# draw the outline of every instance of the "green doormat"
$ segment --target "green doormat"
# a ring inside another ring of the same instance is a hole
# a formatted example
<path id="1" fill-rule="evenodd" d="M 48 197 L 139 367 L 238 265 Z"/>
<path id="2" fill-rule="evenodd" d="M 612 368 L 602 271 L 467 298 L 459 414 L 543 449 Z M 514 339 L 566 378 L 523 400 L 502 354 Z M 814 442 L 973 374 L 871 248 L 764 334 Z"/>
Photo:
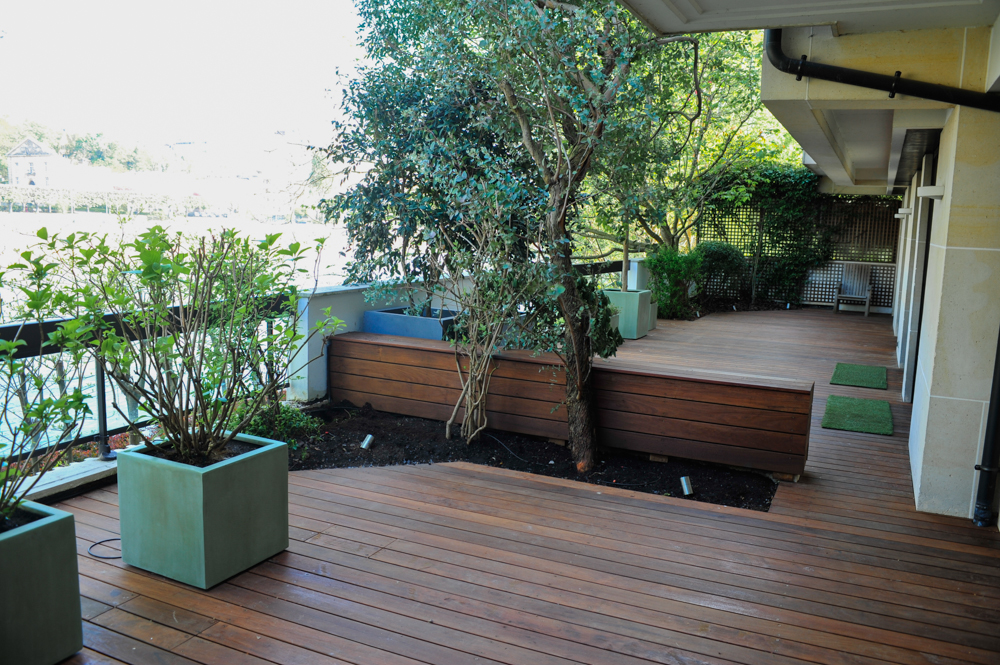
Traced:
<path id="1" fill-rule="evenodd" d="M 832 384 L 882 389 L 887 389 L 887 371 L 885 367 L 841 363 L 837 363 L 836 367 L 830 382 Z"/>
<path id="2" fill-rule="evenodd" d="M 893 435 L 893 423 L 889 402 L 881 400 L 861 399 L 843 396 L 831 395 L 827 400 L 825 413 L 822 422 L 822 428 L 843 430 L 884 435 Z"/>

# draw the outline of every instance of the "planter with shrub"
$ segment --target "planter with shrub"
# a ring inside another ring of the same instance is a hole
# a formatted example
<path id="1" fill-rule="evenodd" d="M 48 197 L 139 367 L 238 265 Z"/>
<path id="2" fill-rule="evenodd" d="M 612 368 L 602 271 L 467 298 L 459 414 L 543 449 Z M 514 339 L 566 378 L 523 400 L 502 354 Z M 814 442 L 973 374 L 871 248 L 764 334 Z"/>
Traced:
<path id="1" fill-rule="evenodd" d="M 0 342 L 0 400 L 4 415 L 0 422 L 0 661 L 25 665 L 54 665 L 82 649 L 82 627 L 74 515 L 23 499 L 44 476 L 62 460 L 81 431 L 88 409 L 83 391 L 85 361 L 82 330 L 71 322 L 42 324 L 51 317 L 51 291 L 48 265 L 26 252 L 23 263 L 8 267 L 4 286 L 12 286 L 21 299 L 7 305 L 18 324 L 5 324 Z"/>
<path id="2" fill-rule="evenodd" d="M 82 235 L 49 240 L 43 247 L 58 264 L 75 266 L 58 300 L 92 332 L 93 354 L 122 391 L 137 398 L 141 417 L 155 421 L 161 434 L 138 449 L 120 454 L 118 473 L 123 562 L 205 589 L 287 548 L 287 447 L 285 443 L 240 434 L 260 412 L 276 402 L 290 372 L 289 361 L 310 334 L 322 334 L 340 323 L 327 317 L 307 335 L 297 329 L 304 311 L 295 282 L 305 270 L 297 267 L 305 252 L 298 243 L 281 247 L 276 234 L 257 242 L 230 230 L 195 238 L 153 227 L 130 242 L 110 244 L 102 237 Z"/>

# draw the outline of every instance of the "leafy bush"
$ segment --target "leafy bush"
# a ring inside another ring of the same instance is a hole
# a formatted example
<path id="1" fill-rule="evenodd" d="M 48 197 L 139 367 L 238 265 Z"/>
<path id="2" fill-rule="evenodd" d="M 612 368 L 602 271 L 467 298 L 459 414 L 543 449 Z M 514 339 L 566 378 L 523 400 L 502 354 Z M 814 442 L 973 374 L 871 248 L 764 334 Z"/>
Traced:
<path id="1" fill-rule="evenodd" d="M 701 282 L 703 286 L 701 294 L 701 302 L 712 306 L 728 306 L 746 300 L 748 296 L 746 285 L 748 269 L 748 262 L 739 249 L 733 245 L 720 241 L 705 241 L 697 245 L 694 251 L 701 256 Z"/>
<path id="2" fill-rule="evenodd" d="M 288 406 L 279 402 L 276 402 L 255 414 L 243 429 L 244 434 L 272 439 L 289 443 L 293 450 L 297 447 L 297 442 L 319 435 L 323 423 L 321 419 L 311 416 L 296 408 Z M 236 427 L 246 416 L 246 407 L 240 407 L 231 419 L 231 425 Z"/>
<path id="3" fill-rule="evenodd" d="M 298 331 L 302 314 L 296 282 L 306 270 L 299 267 L 306 250 L 298 243 L 278 245 L 279 234 L 267 235 L 264 240 L 254 240 L 231 229 L 198 237 L 155 226 L 125 242 L 84 232 L 52 237 L 42 228 L 34 253 L 21 254 L 59 272 L 59 288 L 50 299 L 57 314 L 90 331 L 87 348 L 125 395 L 134 396 L 142 412 L 161 427 L 162 439 L 145 441 L 165 456 L 189 463 L 215 458 L 255 414 L 276 399 L 278 387 L 312 358 L 290 360 L 308 337 L 335 329 L 339 322 L 328 313 L 307 333 Z M 234 426 L 230 422 L 241 401 L 245 417 Z M 136 419 L 118 411 L 133 426 Z"/>
<path id="4" fill-rule="evenodd" d="M 739 290 L 706 277 L 706 305 L 723 304 L 734 294 L 731 302 L 753 307 L 775 302 L 799 302 L 801 289 L 810 269 L 820 266 L 831 258 L 841 222 L 824 214 L 836 197 L 817 193 L 817 175 L 804 168 L 774 165 L 761 168 L 733 171 L 729 176 L 735 182 L 729 192 L 741 191 L 742 195 L 714 200 L 709 203 L 698 227 L 699 248 L 717 240 L 731 245 L 746 258 Z"/>
<path id="5" fill-rule="evenodd" d="M 703 259 L 702 254 L 696 251 L 683 253 L 671 247 L 663 246 L 655 254 L 647 255 L 645 263 L 650 272 L 651 283 L 654 299 L 658 305 L 658 315 L 663 318 L 674 319 L 689 319 L 693 317 L 695 310 L 692 298 L 697 294 L 701 284 L 701 267 Z"/>
<path id="6" fill-rule="evenodd" d="M 0 340 L 0 476 L 0 531 L 5 531 L 7 519 L 44 474 L 59 464 L 79 436 L 86 418 L 90 413 L 85 392 L 88 331 L 76 321 L 60 322 L 55 331 L 45 329 L 43 322 L 52 318 L 51 303 L 56 282 L 52 275 L 50 264 L 27 251 L 20 254 L 22 261 L 0 271 L 0 287 L 10 299 L 0 311 L 0 323 L 7 325 L 7 339 Z"/>

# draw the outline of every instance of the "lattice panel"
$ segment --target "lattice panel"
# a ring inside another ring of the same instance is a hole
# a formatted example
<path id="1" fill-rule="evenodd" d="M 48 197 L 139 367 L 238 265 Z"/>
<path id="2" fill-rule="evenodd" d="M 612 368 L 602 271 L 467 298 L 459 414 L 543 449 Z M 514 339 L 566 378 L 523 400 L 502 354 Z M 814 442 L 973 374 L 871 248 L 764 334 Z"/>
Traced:
<path id="1" fill-rule="evenodd" d="M 832 304 L 836 288 L 841 282 L 845 261 L 834 261 L 811 271 L 803 289 L 802 302 L 809 304 Z M 873 289 L 872 306 L 883 307 L 893 307 L 895 273 L 896 269 L 895 264 L 872 263 Z"/>
<path id="2" fill-rule="evenodd" d="M 837 262 L 832 262 L 810 271 L 803 288 L 802 301 L 808 303 L 832 303 L 838 285 L 840 285 L 843 273 L 843 263 Z"/>
<path id="3" fill-rule="evenodd" d="M 899 199 L 883 197 L 826 196 L 817 200 L 815 216 L 811 219 L 802 219 L 801 224 L 808 227 L 806 233 L 819 235 L 834 229 L 832 260 L 880 263 L 895 263 L 900 221 L 894 217 L 900 205 Z M 748 256 L 756 253 L 755 243 L 765 222 L 766 203 L 752 200 L 744 205 L 728 209 L 714 209 L 706 212 L 698 227 L 698 241 L 717 240 L 732 244 Z M 796 249 L 784 246 L 768 233 L 764 239 L 763 255 L 775 257 Z"/>
<path id="4" fill-rule="evenodd" d="M 900 221 L 894 217 L 900 205 L 899 199 L 891 198 L 844 197 L 833 199 L 821 208 L 820 224 L 840 229 L 834 239 L 833 260 L 880 263 L 895 263 Z"/>

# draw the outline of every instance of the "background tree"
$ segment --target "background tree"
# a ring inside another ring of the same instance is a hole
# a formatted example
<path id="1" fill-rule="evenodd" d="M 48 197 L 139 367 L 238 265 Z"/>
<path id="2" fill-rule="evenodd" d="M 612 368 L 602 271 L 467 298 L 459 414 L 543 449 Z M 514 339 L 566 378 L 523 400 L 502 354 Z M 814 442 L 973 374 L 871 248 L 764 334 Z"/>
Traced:
<path id="1" fill-rule="evenodd" d="M 434 241 L 440 231 L 450 232 L 457 221 L 451 210 L 466 186 L 491 171 L 506 170 L 526 194 L 537 190 L 527 159 L 512 153 L 511 147 L 489 125 L 478 122 L 477 109 L 484 95 L 474 80 L 463 80 L 444 85 L 391 59 L 382 59 L 376 65 L 364 68 L 345 90 L 342 106 L 346 120 L 335 122 L 335 139 L 323 152 L 334 167 L 330 170 L 351 186 L 345 191 L 320 202 L 325 219 L 345 224 L 354 260 L 347 267 L 347 282 L 398 281 L 413 289 L 431 290 L 441 276 L 440 245 Z M 448 177 L 443 176 L 441 164 L 447 164 Z"/>
<path id="2" fill-rule="evenodd" d="M 677 65 L 675 51 L 670 48 L 655 50 L 632 70 L 644 95 L 642 105 L 621 105 L 615 112 L 623 116 L 605 138 L 609 144 L 595 164 L 594 176 L 586 189 L 592 198 L 581 235 L 596 240 L 606 257 L 621 251 L 624 225 L 628 224 L 631 251 L 655 251 L 659 246 L 676 248 L 687 243 L 707 205 L 727 194 L 730 200 L 743 193 L 727 175 L 731 170 L 781 159 L 789 142 L 786 134 L 763 107 L 759 95 L 761 38 L 758 32 L 728 32 L 700 36 L 700 57 L 697 71 Z M 700 115 L 693 98 L 696 86 L 701 90 Z"/>

